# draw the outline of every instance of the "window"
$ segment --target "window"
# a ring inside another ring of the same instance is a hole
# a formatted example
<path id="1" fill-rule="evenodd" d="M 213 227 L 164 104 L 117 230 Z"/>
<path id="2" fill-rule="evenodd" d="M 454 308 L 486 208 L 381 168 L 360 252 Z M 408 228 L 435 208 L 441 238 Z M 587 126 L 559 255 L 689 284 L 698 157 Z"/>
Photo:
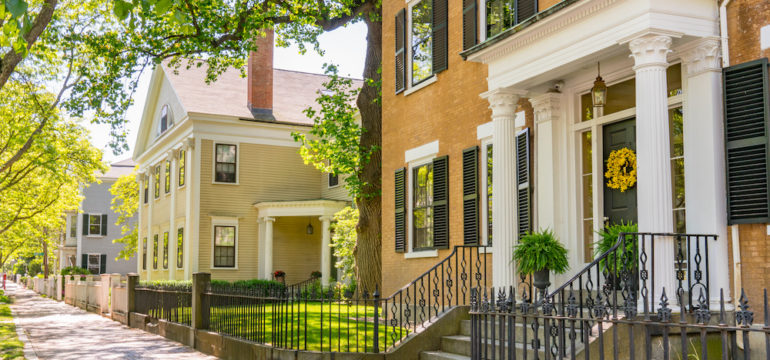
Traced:
<path id="1" fill-rule="evenodd" d="M 183 268 L 183 245 L 184 229 L 180 227 L 177 232 L 177 268 Z"/>
<path id="2" fill-rule="evenodd" d="M 432 62 L 432 0 L 423 0 L 411 7 L 411 71 L 412 85 L 416 85 L 432 76 L 433 75 Z"/>
<path id="3" fill-rule="evenodd" d="M 413 217 L 413 248 L 416 250 L 433 248 L 433 164 L 429 163 L 413 168 Z"/>
<path id="4" fill-rule="evenodd" d="M 500 33 L 516 24 L 515 7 L 514 0 L 486 0 L 486 35 L 488 39 Z"/>
<path id="5" fill-rule="evenodd" d="M 100 274 L 101 268 L 101 254 L 88 254 L 88 260 L 87 269 L 93 274 Z"/>
<path id="6" fill-rule="evenodd" d="M 592 140 L 592 133 L 590 130 L 580 133 L 581 149 L 581 170 L 582 192 L 582 223 L 584 256 L 584 262 L 589 263 L 593 261 L 593 236 L 594 232 L 593 215 L 593 199 Z"/>
<path id="7" fill-rule="evenodd" d="M 142 261 L 142 269 L 145 270 L 147 269 L 147 239 L 145 236 L 142 241 L 142 252 L 143 256 Z"/>
<path id="8" fill-rule="evenodd" d="M 329 173 L 328 176 L 328 186 L 329 188 L 338 186 L 339 184 L 339 176 L 336 174 Z"/>
<path id="9" fill-rule="evenodd" d="M 678 233 L 686 233 L 685 210 L 684 156 L 683 145 L 683 118 L 682 107 L 669 110 L 670 134 L 670 145 L 671 167 L 673 198 L 673 210 L 674 230 Z"/>
<path id="10" fill-rule="evenodd" d="M 235 267 L 235 253 L 236 231 L 236 226 L 214 226 L 214 233 L 215 238 L 214 247 L 214 267 Z"/>
<path id="11" fill-rule="evenodd" d="M 144 202 L 145 204 L 148 202 L 149 192 L 149 177 L 144 177 Z"/>
<path id="12" fill-rule="evenodd" d="M 184 150 L 180 150 L 178 156 L 178 186 L 180 187 L 185 185 L 185 169 L 186 151 Z"/>
<path id="13" fill-rule="evenodd" d="M 168 261 L 169 255 L 168 257 L 169 251 L 169 232 L 164 232 L 163 237 L 163 269 L 168 269 Z"/>
<path id="14" fill-rule="evenodd" d="M 167 130 L 174 124 L 172 115 L 170 113 L 168 105 L 164 105 L 161 110 L 159 122 L 159 134 L 163 134 Z"/>
<path id="15" fill-rule="evenodd" d="M 492 223 L 492 208 L 493 200 L 492 195 L 493 191 L 492 186 L 493 172 L 493 145 L 489 144 L 486 148 L 486 208 L 487 214 L 486 218 L 487 224 L 486 228 L 487 234 L 487 246 L 491 246 L 493 237 L 492 236 L 493 232 Z"/>
<path id="16" fill-rule="evenodd" d="M 154 199 L 158 199 L 160 195 L 160 166 L 156 166 L 154 169 Z"/>
<path id="17" fill-rule="evenodd" d="M 86 225 L 88 229 L 87 235 L 91 236 L 94 235 L 102 235 L 102 216 L 97 214 L 90 214 L 87 216 L 88 222 Z"/>
<path id="18" fill-rule="evenodd" d="M 236 165 L 237 149 L 236 145 L 220 144 L 216 144 L 215 175 L 215 182 L 228 183 L 236 183 Z"/>
<path id="19" fill-rule="evenodd" d="M 167 195 L 170 191 L 171 187 L 171 177 L 170 179 L 171 173 L 171 164 L 170 160 L 166 160 L 165 163 L 164 184 L 164 191 Z"/>
<path id="20" fill-rule="evenodd" d="M 158 269 L 158 234 L 153 235 L 153 242 L 154 240 L 153 247 L 153 269 Z"/>
<path id="21" fill-rule="evenodd" d="M 77 237 L 77 215 L 71 215 L 70 218 L 70 230 L 69 234 L 70 238 L 74 238 Z"/>

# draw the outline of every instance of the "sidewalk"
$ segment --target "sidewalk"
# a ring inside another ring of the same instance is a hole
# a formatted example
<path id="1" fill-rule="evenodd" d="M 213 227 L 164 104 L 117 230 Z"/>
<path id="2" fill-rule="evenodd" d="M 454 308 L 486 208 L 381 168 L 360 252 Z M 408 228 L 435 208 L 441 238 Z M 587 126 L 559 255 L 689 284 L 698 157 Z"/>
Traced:
<path id="1" fill-rule="evenodd" d="M 205 355 L 181 344 L 167 340 L 162 337 L 126 327 L 117 322 L 50 299 L 43 298 L 31 291 L 24 289 L 9 281 L 7 294 L 15 296 L 15 302 L 11 307 L 18 330 L 26 334 L 25 348 L 30 344 L 38 359 L 212 359 L 216 358 Z"/>

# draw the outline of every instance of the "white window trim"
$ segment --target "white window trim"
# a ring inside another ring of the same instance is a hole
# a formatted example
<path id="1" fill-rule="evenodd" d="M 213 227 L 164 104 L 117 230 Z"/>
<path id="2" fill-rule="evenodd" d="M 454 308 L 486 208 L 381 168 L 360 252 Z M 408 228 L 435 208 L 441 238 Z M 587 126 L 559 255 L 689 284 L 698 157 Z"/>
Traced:
<path id="1" fill-rule="evenodd" d="M 69 221 L 67 229 L 68 229 L 67 234 L 67 238 L 70 239 L 76 239 L 78 234 L 78 214 L 70 214 L 68 217 L 68 221 Z M 75 233 L 72 237 L 73 224 L 74 226 Z"/>
<path id="2" fill-rule="evenodd" d="M 101 235 L 102 230 L 101 217 L 105 214 L 97 213 L 86 213 L 84 214 L 88 215 L 89 223 L 87 224 L 83 224 L 88 230 L 88 234 L 84 236 L 90 238 L 100 238 L 105 237 L 105 235 Z M 90 229 L 90 217 L 92 216 L 99 216 L 100 221 L 99 222 L 99 226 L 100 230 L 98 234 L 91 234 Z"/>
<path id="3" fill-rule="evenodd" d="M 238 237 L 239 229 L 239 221 L 237 217 L 229 217 L 211 216 L 211 244 L 210 269 L 215 270 L 238 270 L 238 259 L 239 235 Z M 233 267 L 218 267 L 214 266 L 214 261 L 215 229 L 216 226 L 235 226 L 235 262 Z"/>
<path id="4" fill-rule="evenodd" d="M 431 163 L 438 153 L 439 143 L 437 139 L 436 141 L 405 151 L 405 157 L 408 163 L 407 170 L 407 187 L 406 191 L 407 199 L 407 219 L 406 223 L 407 243 L 407 248 L 404 254 L 405 259 L 434 257 L 438 257 L 438 249 L 414 250 L 413 247 L 413 186 L 413 168 Z"/>
<path id="5" fill-rule="evenodd" d="M 157 124 L 156 125 L 156 131 L 157 133 L 156 138 L 159 138 L 170 131 L 174 127 L 175 123 L 171 106 L 167 102 L 160 107 L 160 108 L 158 113 L 156 117 Z M 167 125 L 165 130 L 161 130 L 161 121 L 162 113 L 164 106 L 167 110 Z"/>
<path id="6" fill-rule="evenodd" d="M 431 84 L 436 82 L 436 75 L 435 73 L 418 84 L 414 85 L 412 83 L 412 43 L 411 45 L 412 37 L 412 8 L 422 1 L 431 1 L 429 0 L 410 0 L 407 6 L 406 23 L 405 46 L 406 62 L 405 66 L 406 72 L 406 91 L 404 91 L 404 96 L 407 96 Z"/>
<path id="7" fill-rule="evenodd" d="M 90 271 L 91 263 L 90 265 L 90 260 L 92 255 L 96 256 L 98 260 L 97 263 L 98 268 L 97 273 L 100 274 L 101 274 L 101 255 L 103 254 L 91 253 L 87 253 L 87 259 L 86 270 Z"/>
<path id="8" fill-rule="evenodd" d="M 333 174 L 329 173 L 326 173 L 327 187 L 328 189 L 332 189 L 340 187 L 342 180 L 341 176 L 339 175 L 337 175 L 337 177 L 338 181 L 336 185 L 329 185 L 330 176 Z"/>
<path id="9" fill-rule="evenodd" d="M 240 158 L 241 142 L 212 141 L 212 164 L 211 166 L 212 184 L 229 185 L 239 185 L 241 156 Z M 225 145 L 236 145 L 236 178 L 234 183 L 226 182 L 220 182 L 216 181 L 216 147 L 218 144 Z"/>

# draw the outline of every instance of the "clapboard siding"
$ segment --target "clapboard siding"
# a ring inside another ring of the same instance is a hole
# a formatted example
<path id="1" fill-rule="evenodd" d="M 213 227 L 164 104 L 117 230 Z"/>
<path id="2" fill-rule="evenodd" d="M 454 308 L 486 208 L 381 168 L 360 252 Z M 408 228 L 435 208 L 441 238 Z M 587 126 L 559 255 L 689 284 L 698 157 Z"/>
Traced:
<path id="1" fill-rule="evenodd" d="M 321 224 L 317 217 L 277 217 L 274 226 L 274 241 L 273 264 L 274 270 L 283 270 L 286 274 L 286 284 L 293 284 L 308 279 L 312 271 L 321 271 L 320 262 L 321 238 Z M 314 232 L 311 236 L 305 233 L 309 219 L 314 228 Z"/>

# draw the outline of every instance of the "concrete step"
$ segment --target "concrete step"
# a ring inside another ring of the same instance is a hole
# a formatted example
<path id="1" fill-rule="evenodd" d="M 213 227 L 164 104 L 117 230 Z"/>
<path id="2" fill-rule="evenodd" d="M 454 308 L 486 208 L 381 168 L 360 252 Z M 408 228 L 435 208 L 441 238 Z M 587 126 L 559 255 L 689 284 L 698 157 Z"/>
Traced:
<path id="1" fill-rule="evenodd" d="M 526 332 L 527 341 L 533 340 L 535 331 L 531 327 L 533 319 L 529 318 L 526 327 L 520 322 L 522 318 L 517 318 L 517 320 L 514 324 L 515 328 L 515 341 L 520 342 L 524 341 L 524 335 Z M 501 329 L 507 331 L 508 327 L 507 319 L 505 324 L 501 327 L 499 323 L 499 319 L 496 319 L 493 325 L 491 320 L 486 321 L 486 331 L 491 332 L 493 328 L 497 337 L 501 337 Z M 460 326 L 460 335 L 471 336 L 471 320 L 462 320 Z M 538 335 L 542 342 L 544 340 L 545 327 L 541 320 L 538 329 Z M 578 339 L 582 337 L 582 333 L 580 329 L 580 323 L 575 323 L 575 329 L 576 335 Z M 568 323 L 566 329 L 567 335 L 571 329 Z"/>
<path id="2" fill-rule="evenodd" d="M 443 352 L 466 356 L 471 356 L 471 340 L 470 336 L 460 335 L 442 337 L 441 344 L 441 351 Z M 504 347 L 506 354 L 509 350 L 509 346 L 506 342 L 494 341 L 494 347 L 492 341 L 486 341 L 486 354 L 490 354 L 494 351 L 495 354 L 499 354 L 501 343 Z M 513 344 L 517 357 L 524 356 L 525 351 L 530 356 L 534 356 L 535 350 L 529 345 L 525 348 L 524 344 L 516 342 L 518 343 Z M 545 356 L 544 342 L 541 341 L 540 349 L 537 350 L 539 356 L 544 358 Z M 485 353 L 484 345 L 481 349 L 482 354 Z"/>
<path id="3" fill-rule="evenodd" d="M 423 351 L 420 355 L 420 360 L 469 360 L 472 359 L 468 356 L 451 353 L 440 351 Z"/>

